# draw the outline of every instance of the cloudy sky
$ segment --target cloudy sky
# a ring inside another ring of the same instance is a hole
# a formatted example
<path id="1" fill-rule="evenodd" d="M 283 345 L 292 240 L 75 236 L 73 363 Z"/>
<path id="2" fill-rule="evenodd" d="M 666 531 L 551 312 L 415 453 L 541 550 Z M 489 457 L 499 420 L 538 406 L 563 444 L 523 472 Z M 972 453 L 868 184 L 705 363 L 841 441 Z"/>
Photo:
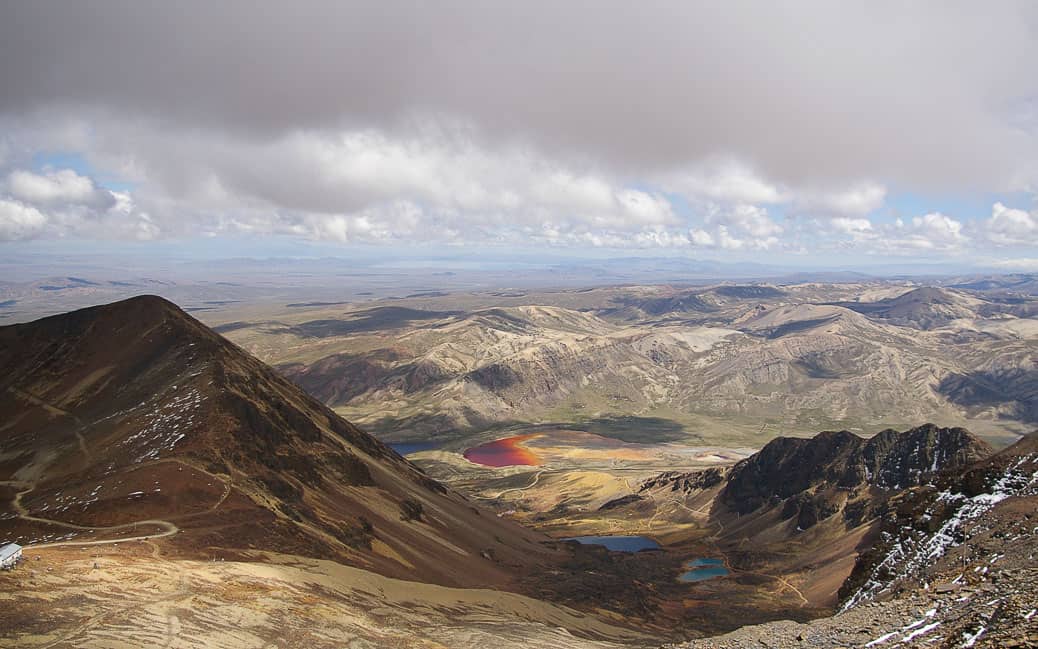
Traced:
<path id="1" fill-rule="evenodd" d="M 1038 269 L 1038 3 L 930 3 L 450 2 L 378 3 L 27 2 L 0 0 L 0 241 L 0 250 L 180 242 L 187 248 L 214 239 L 261 253 L 282 242 L 315 247 L 385 246 L 387 250 L 542 250 L 682 255 L 715 259 L 873 264 L 893 258 Z"/>

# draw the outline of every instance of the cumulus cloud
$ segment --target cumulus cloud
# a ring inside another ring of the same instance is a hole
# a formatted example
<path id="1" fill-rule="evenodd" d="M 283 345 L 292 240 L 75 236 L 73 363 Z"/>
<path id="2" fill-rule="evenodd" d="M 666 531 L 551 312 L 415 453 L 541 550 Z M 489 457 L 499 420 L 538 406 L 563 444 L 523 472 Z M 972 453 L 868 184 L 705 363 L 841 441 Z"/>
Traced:
<path id="1" fill-rule="evenodd" d="M 884 233 L 883 245 L 906 252 L 945 251 L 952 251 L 960 249 L 969 241 L 964 233 L 962 222 L 937 212 L 915 217 L 908 221 L 897 220 L 892 228 L 888 228 Z"/>
<path id="2" fill-rule="evenodd" d="M 31 238 L 39 234 L 47 224 L 47 219 L 45 215 L 35 208 L 16 201 L 0 198 L 0 240 L 18 240 Z"/>
<path id="3" fill-rule="evenodd" d="M 992 242 L 1002 246 L 1025 245 L 1038 245 L 1038 215 L 1024 210 L 1010 208 L 997 201 L 993 206 L 991 216 L 981 224 L 982 233 Z"/>
<path id="4" fill-rule="evenodd" d="M 637 247 L 680 244 L 684 223 L 662 192 L 626 185 L 622 179 L 586 164 L 570 166 L 523 146 L 481 147 L 466 129 L 427 129 L 398 137 L 370 130 L 300 131 L 262 143 L 213 132 L 168 132 L 147 121 L 131 123 L 97 120 L 93 124 L 95 139 L 86 148 L 96 161 L 125 170 L 136 186 L 132 204 L 149 214 L 152 225 L 169 235 L 245 233 L 285 234 L 339 242 L 367 241 L 494 240 L 511 243 L 541 236 L 546 226 L 557 231 L 556 243 L 611 242 Z M 50 207 L 102 193 L 111 200 L 107 207 L 94 200 L 94 212 L 116 213 L 119 196 L 68 170 L 40 174 L 19 170 L 9 174 L 8 190 Z"/>
<path id="5" fill-rule="evenodd" d="M 868 218 L 841 217 L 826 219 L 813 219 L 799 229 L 800 236 L 811 242 L 812 247 L 819 249 L 835 249 L 877 256 L 918 256 L 925 257 L 933 253 L 958 254 L 964 251 L 971 245 L 972 241 L 963 222 L 943 214 L 935 212 L 907 219 L 897 219 L 892 222 L 878 222 Z"/>
<path id="6" fill-rule="evenodd" d="M 828 226 L 834 230 L 843 234 L 854 235 L 870 234 L 874 232 L 872 222 L 866 218 L 857 218 L 837 217 L 828 221 Z"/>
<path id="7" fill-rule="evenodd" d="M 111 207 L 115 201 L 110 192 L 98 189 L 90 178 L 80 175 L 69 168 L 38 173 L 24 170 L 16 170 L 10 173 L 6 180 L 6 188 L 13 197 L 22 201 L 37 205 L 51 205 L 76 204 L 104 208 Z"/>
<path id="8" fill-rule="evenodd" d="M 661 182 L 669 191 L 682 194 L 694 200 L 756 204 L 774 204 L 787 202 L 791 197 L 788 189 L 766 179 L 756 171 L 737 161 L 729 159 L 719 162 L 715 161 L 690 169 L 673 172 L 661 176 Z"/>
<path id="9" fill-rule="evenodd" d="M 729 208 L 713 205 L 703 227 L 690 229 L 689 241 L 696 246 L 730 251 L 753 250 L 771 250 L 780 247 L 781 242 L 778 236 L 784 232 L 784 228 L 770 217 L 766 208 L 747 204 L 737 204 Z"/>
<path id="10" fill-rule="evenodd" d="M 678 208 L 672 186 L 656 189 L 644 183 L 632 187 L 621 177 L 593 164 L 551 158 L 529 147 L 512 144 L 491 148 L 466 129 L 426 129 L 396 136 L 367 129 L 359 131 L 296 132 L 263 143 L 219 133 L 165 131 L 149 122 L 118 123 L 97 119 L 82 151 L 100 164 L 124 171 L 136 187 L 131 191 L 107 191 L 93 179 L 69 169 L 30 170 L 18 168 L 5 172 L 0 197 L 34 209 L 39 216 L 32 227 L 6 228 L 2 238 L 73 236 L 155 239 L 165 236 L 232 235 L 283 235 L 337 243 L 394 243 L 429 242 L 715 250 L 729 252 L 835 250 L 852 243 L 862 254 L 903 254 L 953 252 L 979 241 L 1026 245 L 1034 215 L 997 204 L 982 228 L 936 212 L 881 225 L 860 212 L 884 203 L 886 189 L 872 182 L 826 192 L 774 184 L 741 166 L 720 166 L 683 187 L 686 204 Z M 808 204 L 819 214 L 805 221 L 796 214 Z M 759 198 L 758 203 L 734 199 Z"/>
<path id="11" fill-rule="evenodd" d="M 720 162 L 713 162 L 692 169 L 660 175 L 659 183 L 670 192 L 680 194 L 692 202 L 746 204 L 769 206 L 787 205 L 793 213 L 808 213 L 820 217 L 861 217 L 884 206 L 887 190 L 883 184 L 871 181 L 854 182 L 844 186 L 825 189 L 809 186 L 795 186 L 774 181 L 745 165 L 731 159 Z"/>
<path id="12" fill-rule="evenodd" d="M 16 169 L 7 174 L 5 181 L 0 184 L 0 240 L 22 240 L 36 238 L 60 238 L 65 237 L 155 239 L 163 234 L 162 228 L 146 212 L 139 210 L 130 192 L 116 192 L 98 187 L 94 180 L 71 169 L 49 169 L 41 173 L 20 169 Z"/>
<path id="13" fill-rule="evenodd" d="M 770 218 L 765 208 L 753 205 L 739 204 L 734 207 L 725 217 L 728 224 L 749 235 L 756 238 L 767 238 L 781 233 L 784 228 Z"/>

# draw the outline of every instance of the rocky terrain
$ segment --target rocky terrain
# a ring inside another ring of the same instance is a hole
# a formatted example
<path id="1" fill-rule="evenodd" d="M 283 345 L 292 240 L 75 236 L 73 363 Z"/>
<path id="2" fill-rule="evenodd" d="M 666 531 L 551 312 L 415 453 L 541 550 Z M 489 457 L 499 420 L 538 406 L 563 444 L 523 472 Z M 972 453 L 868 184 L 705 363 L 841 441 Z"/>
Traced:
<path id="1" fill-rule="evenodd" d="M 723 636 L 682 644 L 681 648 L 804 647 L 832 648 L 841 647 L 1038 647 L 1038 432 L 1002 451 L 960 470 L 931 475 L 919 484 L 897 493 L 884 512 L 877 541 L 861 554 L 851 576 L 841 589 L 842 608 L 837 615 L 804 624 L 783 622 L 747 627 Z"/>
<path id="2" fill-rule="evenodd" d="M 876 493 L 892 493 L 914 486 L 940 472 L 960 469 L 991 453 L 991 447 L 962 428 L 949 429 L 926 425 L 901 433 L 887 429 L 866 440 L 847 431 L 821 433 L 810 439 L 778 438 L 769 443 L 758 453 L 732 467 L 719 494 L 720 503 L 742 516 L 766 507 L 781 505 L 783 519 L 796 518 L 797 530 L 806 530 L 825 519 L 842 512 L 851 526 L 873 517 L 862 507 L 855 507 L 856 497 L 866 498 L 872 506 Z"/>
<path id="3" fill-rule="evenodd" d="M 882 527 L 905 494 L 944 475 L 956 475 L 992 453 L 991 447 L 965 430 L 926 425 L 900 433 L 888 429 L 866 440 L 846 431 L 821 433 L 812 438 L 776 438 L 755 454 L 729 467 L 709 468 L 688 473 L 670 472 L 642 482 L 635 497 L 618 498 L 607 507 L 611 517 L 644 515 L 646 504 L 670 500 L 669 516 L 676 521 L 686 519 L 713 531 L 709 542 L 725 557 L 726 565 L 738 571 L 774 575 L 795 586 L 805 602 L 820 608 L 835 607 L 846 598 L 847 579 L 862 572 L 862 553 L 881 546 Z M 674 531 L 668 538 L 680 538 L 681 531 Z M 681 508 L 698 516 L 682 515 Z"/>
<path id="4" fill-rule="evenodd" d="M 540 536 L 481 511 L 245 353 L 163 299 L 143 297 L 0 329 L 0 412 L 3 422 L 0 444 L 0 537 L 22 544 L 98 540 L 126 535 L 162 537 L 166 552 L 192 558 L 260 549 L 334 560 L 389 575 L 451 585 L 507 585 L 520 567 L 552 555 Z"/>

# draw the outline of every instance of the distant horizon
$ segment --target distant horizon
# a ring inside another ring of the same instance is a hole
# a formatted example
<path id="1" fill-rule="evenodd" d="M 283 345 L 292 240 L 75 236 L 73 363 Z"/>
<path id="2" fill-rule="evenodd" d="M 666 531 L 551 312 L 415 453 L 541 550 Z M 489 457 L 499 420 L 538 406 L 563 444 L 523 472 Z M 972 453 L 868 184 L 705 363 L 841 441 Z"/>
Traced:
<path id="1" fill-rule="evenodd" d="M 322 264 L 359 268 L 522 269 L 539 269 L 563 266 L 620 265 L 637 261 L 640 271 L 658 263 L 661 272 L 676 264 L 688 267 L 703 266 L 691 275 L 697 278 L 768 278 L 797 273 L 857 273 L 883 278 L 917 275 L 1026 274 L 1038 272 L 1038 259 L 1015 260 L 915 259 L 900 257 L 848 260 L 839 263 L 806 255 L 773 257 L 758 255 L 757 259 L 735 259 L 687 252 L 614 249 L 538 249 L 511 247 L 491 248 L 470 246 L 448 247 L 393 247 L 373 245 L 319 246 L 296 242 L 248 245 L 233 241 L 210 240 L 205 247 L 186 246 L 178 242 L 120 243 L 104 247 L 95 242 L 68 242 L 0 243 L 0 281 L 24 282 L 55 276 L 101 272 L 103 276 L 127 277 L 137 274 L 199 272 L 200 267 L 219 267 L 226 273 L 263 273 L 255 265 L 275 263 Z"/>

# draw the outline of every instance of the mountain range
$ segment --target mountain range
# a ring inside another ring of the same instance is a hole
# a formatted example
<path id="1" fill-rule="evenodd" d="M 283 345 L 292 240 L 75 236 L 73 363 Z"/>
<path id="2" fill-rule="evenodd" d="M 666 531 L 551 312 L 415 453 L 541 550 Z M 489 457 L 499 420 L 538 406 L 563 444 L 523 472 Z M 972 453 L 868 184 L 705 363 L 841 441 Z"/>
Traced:
<path id="1" fill-rule="evenodd" d="M 618 426 L 596 426 L 596 422 L 665 420 L 688 432 L 685 442 L 759 446 L 775 435 L 808 435 L 823 429 L 875 430 L 923 421 L 968 428 L 1002 445 L 1038 424 L 1036 298 L 1023 294 L 873 282 L 864 284 L 720 285 L 694 288 L 628 287 L 507 294 L 453 294 L 363 305 L 284 309 L 265 318 L 221 323 L 215 327 L 343 415 L 391 440 L 448 439 L 520 424 L 579 424 L 598 433 Z"/>
<path id="2" fill-rule="evenodd" d="M 1025 646 L 1038 639 L 1034 563 L 1038 482 L 1038 438 L 1033 434 L 1000 451 L 964 428 L 930 424 L 863 437 L 845 429 L 771 440 L 744 459 L 696 470 L 657 473 L 596 510 L 556 508 L 532 529 L 437 480 L 242 349 L 160 297 L 144 296 L 0 329 L 0 539 L 25 545 L 30 564 L 0 576 L 8 613 L 0 633 L 13 646 L 108 646 L 138 644 L 239 647 L 272 642 L 296 646 L 411 646 L 648 647 L 709 633 L 725 635 L 690 641 L 689 647 L 800 646 Z M 490 330 L 525 336 L 533 325 L 570 335 L 554 342 L 558 369 L 578 360 L 594 371 L 617 372 L 621 367 L 566 351 L 598 327 L 594 344 L 650 353 L 695 324 L 662 323 L 635 345 L 623 324 L 574 309 L 530 307 L 435 315 L 423 320 L 459 338 Z M 741 307 L 734 331 L 761 347 L 782 340 L 793 349 L 833 335 L 845 346 L 878 329 L 895 341 L 907 335 L 850 308 L 830 304 Z M 554 517 L 579 517 L 582 525 L 653 530 L 665 520 L 657 551 L 629 554 L 546 536 Z M 392 323 L 418 321 L 411 311 L 367 314 L 373 321 L 306 321 L 293 336 L 381 331 Z M 461 382 L 484 391 L 531 390 L 525 374 L 478 365 Z M 677 579 L 687 561 L 705 554 L 721 556 L 727 578 L 690 585 Z M 700 294 L 700 300 L 753 300 L 775 295 L 757 287 Z M 524 358 L 541 371 L 545 351 L 517 347 L 506 368 Z M 483 348 L 492 356 L 520 338 L 488 333 Z M 415 385 L 444 380 L 414 368 L 397 379 Z M 713 349 L 698 331 L 680 342 L 693 361 L 697 344 Z M 566 489 L 583 489 L 578 469 Z M 564 383 L 564 370 L 543 378 Z M 533 488 L 547 467 L 519 491 Z"/>

